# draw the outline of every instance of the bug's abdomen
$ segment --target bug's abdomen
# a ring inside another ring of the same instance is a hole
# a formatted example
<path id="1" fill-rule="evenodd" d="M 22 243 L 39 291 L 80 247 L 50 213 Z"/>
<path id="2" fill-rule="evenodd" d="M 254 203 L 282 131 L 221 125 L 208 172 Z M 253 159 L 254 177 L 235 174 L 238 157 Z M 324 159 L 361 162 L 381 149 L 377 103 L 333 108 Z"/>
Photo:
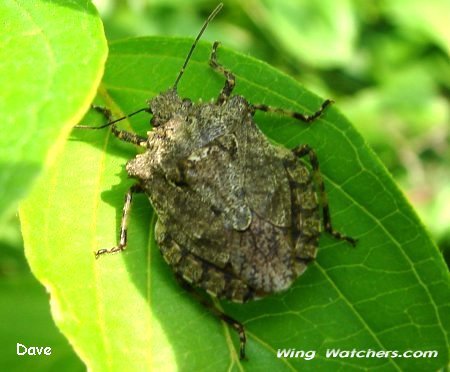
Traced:
<path id="1" fill-rule="evenodd" d="M 320 219 L 316 193 L 308 169 L 296 161 L 286 167 L 290 185 L 292 208 L 291 213 L 292 223 L 290 227 L 277 226 L 253 213 L 250 226 L 244 231 L 225 231 L 228 237 L 223 246 L 210 246 L 208 250 L 215 253 L 210 261 L 203 255 L 197 255 L 195 250 L 186 247 L 178 243 L 179 231 L 175 231 L 169 223 L 168 228 L 159 220 L 156 230 L 156 238 L 164 258 L 177 274 L 193 285 L 204 289 L 211 295 L 237 302 L 243 302 L 285 290 L 304 272 L 309 261 L 315 258 L 320 230 Z M 187 246 L 196 246 L 199 242 L 194 243 L 190 242 Z"/>
<path id="2" fill-rule="evenodd" d="M 240 237 L 240 246 L 235 246 L 230 257 L 222 257 L 228 263 L 223 267 L 214 264 L 194 254 L 178 244 L 162 224 L 158 223 L 156 229 L 156 236 L 158 245 L 165 260 L 177 274 L 193 285 L 204 289 L 211 295 L 236 302 L 245 302 L 254 298 L 260 298 L 272 293 L 280 292 L 286 289 L 304 272 L 309 261 L 314 258 L 316 246 L 311 245 L 310 239 L 305 239 L 305 235 L 299 236 L 296 241 L 292 240 L 289 231 L 284 228 L 274 227 L 256 218 L 249 230 L 238 233 Z"/>
<path id="3" fill-rule="evenodd" d="M 316 257 L 321 229 L 320 207 L 316 189 L 316 186 L 313 181 L 312 175 L 306 167 L 297 158 L 295 161 L 285 163 L 285 166 L 289 180 L 291 195 L 291 206 L 292 224 L 291 233 L 295 245 L 294 252 L 297 260 L 307 263 Z"/>
<path id="4" fill-rule="evenodd" d="M 196 255 L 179 245 L 173 238 L 170 233 L 162 223 L 158 221 L 155 228 L 156 239 L 161 252 L 166 262 L 171 266 L 175 273 L 194 286 L 199 287 L 205 290 L 211 295 L 220 298 L 242 303 L 254 298 L 255 294 L 253 289 L 240 278 L 229 271 L 229 266 L 222 268 Z M 224 257 L 225 261 L 228 258 Z"/>

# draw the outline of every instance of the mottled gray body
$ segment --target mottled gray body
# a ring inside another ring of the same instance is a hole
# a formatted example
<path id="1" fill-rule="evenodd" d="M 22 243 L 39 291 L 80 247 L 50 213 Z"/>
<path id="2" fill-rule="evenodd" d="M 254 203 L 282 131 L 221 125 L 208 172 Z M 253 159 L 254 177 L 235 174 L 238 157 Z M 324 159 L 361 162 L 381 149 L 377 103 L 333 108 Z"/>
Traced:
<path id="1" fill-rule="evenodd" d="M 220 106 L 214 103 L 195 104 L 188 100 L 181 100 L 173 89 L 150 100 L 154 129 L 148 133 L 147 151 L 127 163 L 127 173 L 136 179 L 149 198 L 158 216 L 156 228 L 156 240 L 167 263 L 187 281 L 217 297 L 242 302 L 286 289 L 306 268 L 306 264 L 315 257 L 320 233 L 320 220 L 318 200 L 310 172 L 290 150 L 270 144 L 252 120 L 254 109 L 242 96 L 232 96 Z"/>

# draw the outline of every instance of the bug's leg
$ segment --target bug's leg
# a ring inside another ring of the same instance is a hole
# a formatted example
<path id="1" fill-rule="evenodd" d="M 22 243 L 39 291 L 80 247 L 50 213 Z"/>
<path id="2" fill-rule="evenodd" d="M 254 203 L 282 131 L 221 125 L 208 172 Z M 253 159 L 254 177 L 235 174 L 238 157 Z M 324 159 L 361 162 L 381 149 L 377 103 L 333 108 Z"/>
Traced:
<path id="1" fill-rule="evenodd" d="M 123 130 L 118 129 L 116 125 L 114 123 L 111 127 L 111 129 L 112 133 L 118 138 L 123 141 L 128 142 L 141 147 L 147 147 L 147 139 L 138 135 L 134 133 Z"/>
<path id="2" fill-rule="evenodd" d="M 298 112 L 277 108 L 272 107 L 264 104 L 252 104 L 253 109 L 262 111 L 267 112 L 272 112 L 286 116 L 291 117 L 304 122 L 308 123 L 312 122 L 321 116 L 328 106 L 335 102 L 328 99 L 322 103 L 320 107 L 317 111 L 310 115 L 303 114 Z"/>
<path id="3" fill-rule="evenodd" d="M 325 186 L 320 172 L 319 163 L 316 154 L 312 148 L 308 145 L 302 145 L 297 147 L 292 150 L 293 154 L 301 158 L 307 155 L 309 158 L 312 168 L 314 181 L 317 186 L 319 190 L 319 194 L 320 204 L 322 208 L 323 224 L 326 232 L 333 236 L 335 238 L 339 240 L 344 240 L 348 242 L 354 246 L 356 245 L 356 240 L 350 237 L 344 235 L 337 231 L 333 229 L 331 219 L 327 197 L 325 190 Z"/>
<path id="4" fill-rule="evenodd" d="M 222 65 L 217 62 L 217 49 L 220 44 L 218 41 L 214 42 L 209 62 L 210 66 L 216 71 L 224 75 L 226 79 L 225 84 L 220 93 L 216 101 L 217 104 L 221 104 L 225 102 L 230 96 L 235 85 L 235 77 L 229 70 L 225 69 Z"/>
<path id="5" fill-rule="evenodd" d="M 181 275 L 176 274 L 176 277 L 181 286 L 187 291 L 209 311 L 214 315 L 220 319 L 225 322 L 230 326 L 238 333 L 240 341 L 240 349 L 239 354 L 241 360 L 246 359 L 245 351 L 246 339 L 245 328 L 240 322 L 229 316 L 217 308 L 214 304 L 210 299 L 208 300 L 198 292 L 197 292 L 193 286 L 180 276 Z"/>
<path id="6" fill-rule="evenodd" d="M 85 125 L 78 125 L 74 128 L 89 129 L 101 129 L 108 126 L 111 126 L 111 130 L 114 135 L 118 138 L 123 141 L 128 142 L 141 147 L 146 147 L 147 139 L 138 135 L 134 133 L 118 129 L 115 123 L 122 120 L 132 116 L 140 112 L 144 111 L 148 111 L 148 109 L 142 109 L 118 119 L 114 120 L 112 118 L 112 114 L 110 110 L 104 107 L 100 106 L 93 105 L 92 107 L 97 111 L 103 114 L 107 118 L 107 123 L 103 125 L 96 127 L 89 126 Z"/>
<path id="7" fill-rule="evenodd" d="M 101 249 L 95 252 L 95 256 L 97 259 L 100 255 L 107 254 L 117 253 L 122 251 L 126 248 L 127 244 L 127 224 L 132 202 L 133 194 L 143 192 L 142 188 L 137 184 L 130 187 L 125 196 L 124 204 L 122 214 L 120 232 L 119 244 L 111 249 Z"/>

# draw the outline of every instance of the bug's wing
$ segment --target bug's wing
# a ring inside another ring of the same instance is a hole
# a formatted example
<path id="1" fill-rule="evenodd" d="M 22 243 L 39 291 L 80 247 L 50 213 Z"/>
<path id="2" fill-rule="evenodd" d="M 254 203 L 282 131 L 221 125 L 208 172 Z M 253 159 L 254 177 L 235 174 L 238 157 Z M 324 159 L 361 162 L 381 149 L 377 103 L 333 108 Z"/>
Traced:
<path id="1" fill-rule="evenodd" d="M 224 270 L 229 258 L 229 248 L 239 246 L 238 237 L 238 232 L 246 229 L 252 221 L 252 215 L 243 191 L 243 178 L 239 166 L 237 151 L 237 141 L 233 134 L 227 134 L 212 141 L 206 146 L 196 149 L 188 156 L 177 161 L 177 167 L 180 176 L 176 183 L 172 181 L 167 182 L 167 171 L 152 180 L 149 189 L 152 203 L 157 211 L 161 223 L 164 227 L 164 236 L 159 237 L 159 241 L 173 240 L 181 247 L 196 256 Z"/>
<path id="2" fill-rule="evenodd" d="M 251 120 L 248 120 L 241 125 L 242 133 L 239 137 L 240 138 L 239 155 L 242 160 L 242 164 L 244 177 L 244 188 L 247 200 L 252 210 L 261 217 L 269 221 L 276 226 L 289 227 L 291 224 L 291 195 L 289 182 L 282 159 L 285 156 L 284 149 L 279 149 L 270 144 L 262 133 Z"/>
<path id="3" fill-rule="evenodd" d="M 204 147 L 193 151 L 187 158 L 180 163 L 184 173 L 183 175 L 184 181 L 192 192 L 200 196 L 203 203 L 216 215 L 222 215 L 224 222 L 226 228 L 232 228 L 239 231 L 245 230 L 249 225 L 251 221 L 251 212 L 245 197 L 242 172 L 239 166 L 238 151 L 238 143 L 234 134 L 227 134 L 217 138 Z"/>

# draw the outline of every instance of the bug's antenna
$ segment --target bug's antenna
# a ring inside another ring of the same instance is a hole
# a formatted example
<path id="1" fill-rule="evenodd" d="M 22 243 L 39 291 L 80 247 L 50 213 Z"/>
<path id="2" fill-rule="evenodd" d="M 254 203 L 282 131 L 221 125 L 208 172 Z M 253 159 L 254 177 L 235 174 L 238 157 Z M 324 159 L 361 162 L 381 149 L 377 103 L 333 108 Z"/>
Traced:
<path id="1" fill-rule="evenodd" d="M 79 125 L 74 126 L 75 128 L 88 129 L 101 129 L 107 127 L 116 123 L 123 120 L 133 116 L 141 112 L 150 110 L 147 108 L 142 108 L 132 113 L 117 119 L 110 121 L 107 123 L 99 126 Z M 101 111 L 105 112 L 102 110 L 101 110 Z"/>
<path id="2" fill-rule="evenodd" d="M 200 38 L 208 25 L 212 19 L 216 16 L 223 6 L 223 3 L 219 3 L 219 4 L 208 17 L 204 24 L 203 25 L 192 46 L 180 71 L 172 89 L 176 91 L 178 82 L 183 74 L 192 54 Z"/>

